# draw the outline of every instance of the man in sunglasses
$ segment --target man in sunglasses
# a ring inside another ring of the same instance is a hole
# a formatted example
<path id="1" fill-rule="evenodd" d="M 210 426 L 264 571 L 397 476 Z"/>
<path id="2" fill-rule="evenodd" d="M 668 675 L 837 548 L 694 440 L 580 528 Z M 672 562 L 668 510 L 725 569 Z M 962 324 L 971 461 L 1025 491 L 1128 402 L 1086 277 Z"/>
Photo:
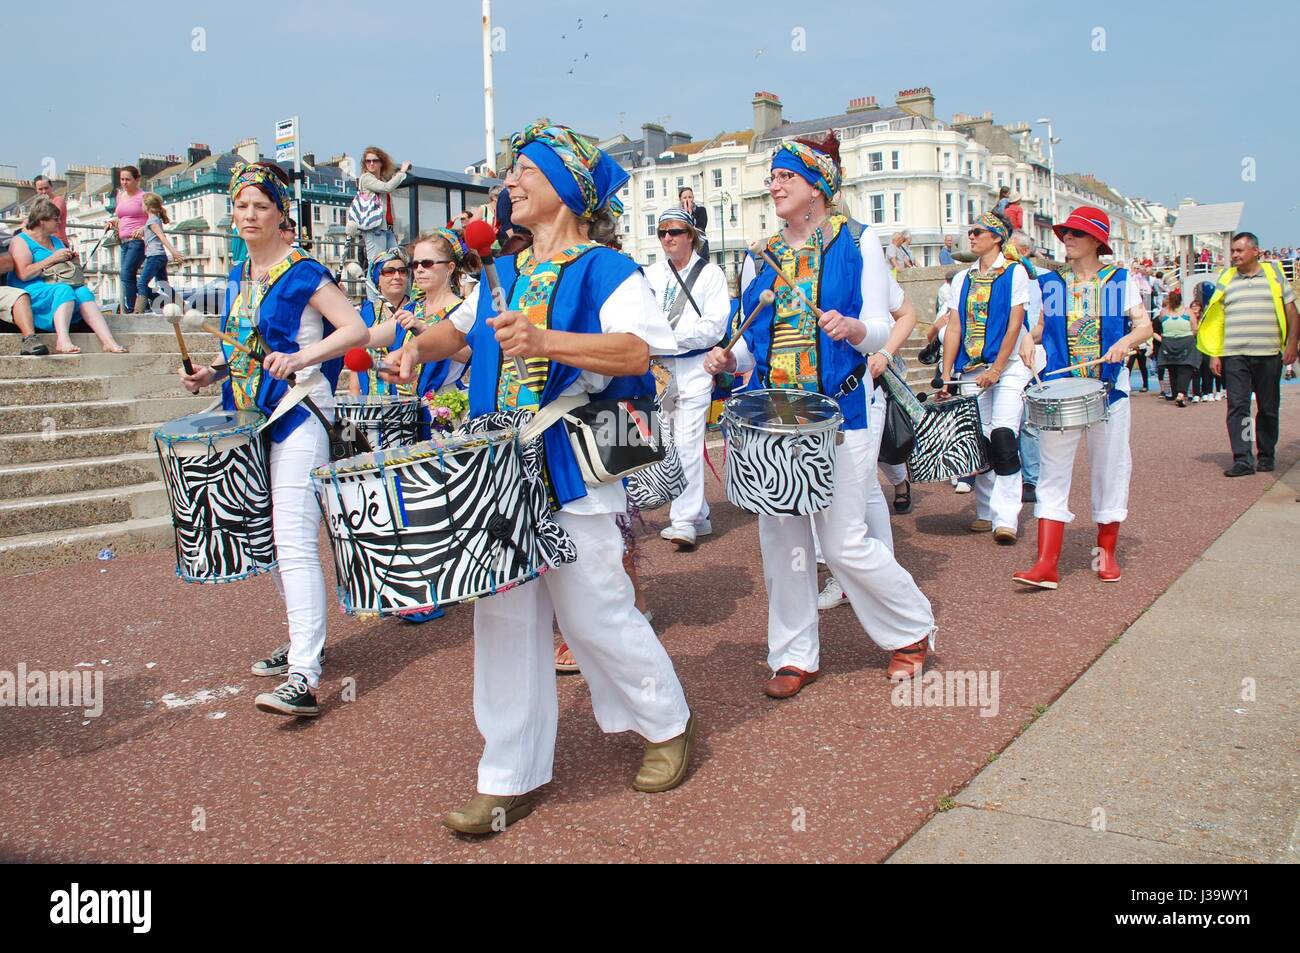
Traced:
<path id="1" fill-rule="evenodd" d="M 1108 215 L 1101 209 L 1085 206 L 1075 209 L 1065 221 L 1052 227 L 1064 245 L 1067 267 L 1061 272 L 1047 271 L 1039 278 L 1043 304 L 1041 320 L 1034 332 L 1045 348 L 1047 373 L 1090 362 L 1102 362 L 1070 371 L 1073 376 L 1102 380 L 1107 386 L 1108 418 L 1087 428 L 1092 514 L 1098 528 L 1096 569 L 1101 582 L 1118 582 L 1121 574 L 1115 551 L 1120 523 L 1126 519 L 1132 463 L 1129 438 L 1131 421 L 1129 369 L 1124 364 L 1132 349 L 1149 339 L 1153 330 L 1135 281 L 1117 264 L 1102 265 L 1100 255 L 1110 255 Z M 1075 518 L 1068 505 L 1074 461 L 1084 430 L 1039 431 L 1040 462 L 1035 514 L 1038 519 L 1038 557 L 1032 569 L 1013 574 L 1016 583 L 1047 589 L 1059 587 L 1058 565 L 1065 525 Z"/>
<path id="2" fill-rule="evenodd" d="M 1022 499 L 1022 475 L 1017 438 L 1023 415 L 1023 392 L 1031 373 L 1019 354 L 1032 277 L 1014 245 L 1009 242 L 1010 226 L 993 212 L 986 212 L 969 228 L 968 237 L 977 262 L 956 275 L 950 286 L 950 316 L 944 333 L 943 358 L 944 380 L 952 379 L 954 371 L 976 384 L 981 422 L 988 440 L 991 471 L 976 475 L 976 519 L 968 528 L 973 532 L 991 532 L 997 545 L 1015 544 Z"/>
<path id="3" fill-rule="evenodd" d="M 661 396 L 665 420 L 669 425 L 682 465 L 687 486 L 671 506 L 671 523 L 660 535 L 682 551 L 693 549 L 699 537 L 712 534 L 708 505 L 704 497 L 704 434 L 714 378 L 702 368 L 708 351 L 723 338 L 730 313 L 730 298 L 725 276 L 719 267 L 700 256 L 704 239 L 686 208 L 667 209 L 658 219 L 658 235 L 665 257 L 645 269 L 647 277 L 677 341 L 676 354 L 659 359 L 670 376 Z"/>

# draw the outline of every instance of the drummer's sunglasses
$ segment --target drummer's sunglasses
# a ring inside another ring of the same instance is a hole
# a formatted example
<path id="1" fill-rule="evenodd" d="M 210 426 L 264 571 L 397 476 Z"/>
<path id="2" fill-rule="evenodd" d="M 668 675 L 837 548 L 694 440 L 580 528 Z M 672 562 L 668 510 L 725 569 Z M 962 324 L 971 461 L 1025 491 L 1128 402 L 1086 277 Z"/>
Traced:
<path id="1" fill-rule="evenodd" d="M 977 238 L 981 235 L 986 233 L 987 230 L 978 228 L 973 228 L 969 230 L 967 234 L 969 238 Z"/>
<path id="2" fill-rule="evenodd" d="M 1089 233 L 1078 229 L 1070 228 L 1063 228 L 1062 231 L 1064 235 L 1079 238 L 1084 237 L 1088 237 Z"/>
<path id="3" fill-rule="evenodd" d="M 664 229 L 658 231 L 658 237 L 661 239 L 667 236 L 678 237 L 688 234 L 688 230 L 683 228 L 677 228 L 673 229 Z"/>
<path id="4" fill-rule="evenodd" d="M 385 276 L 398 275 L 407 275 L 409 270 L 406 266 L 382 267 L 380 273 Z"/>
<path id="5" fill-rule="evenodd" d="M 435 266 L 441 264 L 447 264 L 454 263 L 450 260 L 421 259 L 412 261 L 412 267 L 416 269 L 423 268 L 430 270 Z"/>

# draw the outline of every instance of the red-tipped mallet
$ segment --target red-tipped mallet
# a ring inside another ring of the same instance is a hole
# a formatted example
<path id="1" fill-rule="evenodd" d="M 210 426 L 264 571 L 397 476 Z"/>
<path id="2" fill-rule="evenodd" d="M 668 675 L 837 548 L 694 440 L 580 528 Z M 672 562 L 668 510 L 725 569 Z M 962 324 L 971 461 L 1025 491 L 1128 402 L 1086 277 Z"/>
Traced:
<path id="1" fill-rule="evenodd" d="M 362 374 L 376 368 L 372 355 L 365 348 L 353 348 L 345 353 L 344 362 L 345 366 L 355 374 Z M 394 368 L 382 361 L 377 366 L 377 370 L 383 372 L 392 372 Z"/>
<path id="2" fill-rule="evenodd" d="M 492 249 L 496 236 L 495 230 L 487 222 L 476 219 L 467 224 L 464 234 L 465 241 L 480 257 L 492 297 L 494 310 L 500 314 L 499 302 L 503 300 L 499 296 L 501 285 L 496 271 Z M 521 382 L 527 378 L 527 367 L 523 357 L 515 356 L 514 361 L 517 374 Z"/>

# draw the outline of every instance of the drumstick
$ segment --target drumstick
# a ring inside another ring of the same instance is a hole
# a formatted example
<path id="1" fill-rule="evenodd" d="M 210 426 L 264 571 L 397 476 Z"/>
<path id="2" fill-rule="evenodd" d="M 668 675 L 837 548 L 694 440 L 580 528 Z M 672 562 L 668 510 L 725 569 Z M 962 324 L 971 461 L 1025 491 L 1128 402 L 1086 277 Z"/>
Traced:
<path id="1" fill-rule="evenodd" d="M 220 331 L 205 321 L 201 326 L 203 330 L 226 343 L 234 349 L 241 352 L 252 355 L 252 350 L 242 344 L 234 337 Z"/>
<path id="2" fill-rule="evenodd" d="M 179 348 L 186 374 L 192 376 L 194 372 L 193 366 L 181 328 L 181 315 L 177 313 L 165 313 L 166 318 L 173 327 Z"/>
<path id="3" fill-rule="evenodd" d="M 1072 365 L 1052 371 L 1049 371 L 1042 375 L 1044 377 L 1067 373 L 1077 370 L 1097 365 L 1105 362 L 1106 358 L 1103 357 L 1090 361 Z M 1131 356 L 1136 351 L 1129 351 L 1125 356 Z"/>
<path id="4" fill-rule="evenodd" d="M 465 242 L 479 255 L 483 272 L 486 276 L 493 303 L 498 313 L 502 310 L 508 310 L 509 305 L 505 298 L 495 266 L 492 248 L 496 237 L 494 229 L 481 219 L 470 222 L 466 227 L 464 235 Z M 513 360 L 518 380 L 521 386 L 528 376 L 526 361 L 520 356 L 515 356 Z"/>
<path id="5" fill-rule="evenodd" d="M 729 354 L 755 319 L 760 311 L 772 303 L 775 299 L 775 294 L 769 288 L 760 293 L 758 302 L 723 350 Z"/>
<path id="6" fill-rule="evenodd" d="M 822 311 L 808 299 L 803 290 L 788 277 L 784 273 L 777 262 L 773 259 L 762 241 L 751 244 L 751 252 L 757 257 L 761 257 L 791 289 L 794 294 L 818 321 L 822 316 Z"/>

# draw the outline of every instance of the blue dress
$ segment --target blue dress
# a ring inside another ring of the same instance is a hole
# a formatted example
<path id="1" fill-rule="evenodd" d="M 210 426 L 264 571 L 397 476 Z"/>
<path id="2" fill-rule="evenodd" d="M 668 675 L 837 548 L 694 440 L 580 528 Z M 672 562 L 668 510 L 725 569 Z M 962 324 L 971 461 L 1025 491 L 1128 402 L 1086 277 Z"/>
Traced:
<path id="1" fill-rule="evenodd" d="M 82 303 L 94 301 L 94 296 L 86 286 L 73 287 L 60 283 L 48 282 L 40 274 L 26 281 L 19 280 L 16 270 L 8 275 L 9 286 L 26 290 L 30 296 L 34 322 L 36 330 L 49 333 L 54 330 L 53 316 L 59 307 L 71 300 L 78 308 Z M 67 247 L 56 237 L 51 237 L 53 250 L 45 248 L 24 232 L 17 236 L 24 240 L 32 253 L 33 262 L 38 263 L 49 257 L 53 252 Z"/>

